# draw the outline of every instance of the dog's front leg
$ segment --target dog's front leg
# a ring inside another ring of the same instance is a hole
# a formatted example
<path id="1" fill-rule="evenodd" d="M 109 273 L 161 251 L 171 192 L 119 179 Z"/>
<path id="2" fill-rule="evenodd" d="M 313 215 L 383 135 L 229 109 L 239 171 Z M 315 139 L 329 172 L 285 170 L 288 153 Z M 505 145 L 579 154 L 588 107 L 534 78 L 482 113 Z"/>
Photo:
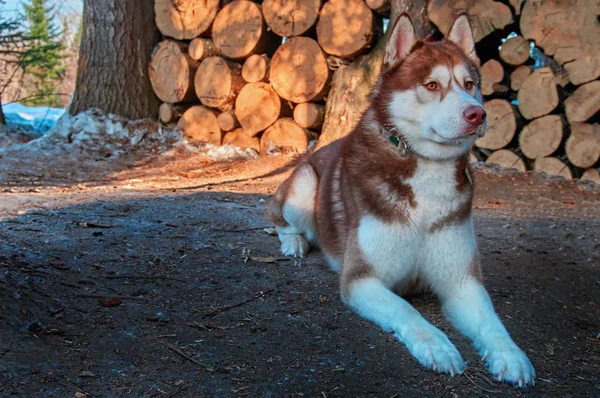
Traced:
<path id="1" fill-rule="evenodd" d="M 369 275 L 367 264 L 353 256 L 344 256 L 344 269 L 341 276 L 342 296 L 347 305 L 363 317 L 377 324 L 386 331 L 391 332 L 405 345 L 413 356 L 424 366 L 441 373 L 447 373 L 452 375 L 461 374 L 464 368 L 464 362 L 460 354 L 444 333 L 424 319 L 419 312 L 406 301 L 386 287 L 383 282 L 373 275 Z"/>
<path id="2" fill-rule="evenodd" d="M 513 341 L 495 312 L 489 296 L 482 284 L 475 277 L 468 276 L 459 282 L 442 296 L 443 310 L 445 314 L 459 331 L 471 339 L 479 353 L 483 356 L 491 373 L 500 381 L 508 382 L 520 387 L 535 383 L 535 372 L 531 363 L 525 354 Z"/>

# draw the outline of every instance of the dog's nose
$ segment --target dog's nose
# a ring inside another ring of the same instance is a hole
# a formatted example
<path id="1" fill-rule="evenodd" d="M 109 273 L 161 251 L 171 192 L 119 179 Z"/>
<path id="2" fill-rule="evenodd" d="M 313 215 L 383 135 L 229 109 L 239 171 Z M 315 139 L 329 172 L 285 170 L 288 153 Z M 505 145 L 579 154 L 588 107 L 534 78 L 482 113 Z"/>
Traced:
<path id="1" fill-rule="evenodd" d="M 478 106 L 469 106 L 464 110 L 463 115 L 464 119 L 472 126 L 478 126 L 484 123 L 487 115 L 485 111 L 482 107 Z"/>

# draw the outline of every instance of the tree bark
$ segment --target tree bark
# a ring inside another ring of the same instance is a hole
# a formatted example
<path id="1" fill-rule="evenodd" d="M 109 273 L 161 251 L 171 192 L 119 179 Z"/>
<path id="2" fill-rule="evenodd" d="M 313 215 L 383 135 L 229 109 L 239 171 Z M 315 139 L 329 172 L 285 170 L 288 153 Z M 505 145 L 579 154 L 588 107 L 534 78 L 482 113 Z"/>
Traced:
<path id="1" fill-rule="evenodd" d="M 387 39 L 387 32 L 370 53 L 359 57 L 350 64 L 337 69 L 333 75 L 331 86 L 326 103 L 326 111 L 324 123 L 318 144 L 321 147 L 349 134 L 356 125 L 369 103 L 368 98 L 379 76 L 382 61 L 383 53 Z M 427 1 L 423 0 L 408 1 L 404 0 L 391 0 L 391 6 L 390 17 L 391 25 L 402 12 L 407 12 L 411 18 L 418 36 L 423 37 L 430 32 L 431 26 L 427 17 Z"/>
<path id="2" fill-rule="evenodd" d="M 2 105 L 2 101 L 0 96 L 0 125 L 6 125 L 6 121 L 5 116 L 3 112 Z"/>
<path id="3" fill-rule="evenodd" d="M 155 120 L 158 116 L 159 102 L 152 89 L 147 71 L 152 51 L 161 36 L 155 27 L 153 7 L 149 7 L 146 0 L 113 1 L 105 0 L 84 0 L 83 28 L 75 91 L 69 110 L 70 114 L 74 115 L 93 107 L 98 108 L 103 112 L 117 114 L 130 119 L 151 118 Z"/>

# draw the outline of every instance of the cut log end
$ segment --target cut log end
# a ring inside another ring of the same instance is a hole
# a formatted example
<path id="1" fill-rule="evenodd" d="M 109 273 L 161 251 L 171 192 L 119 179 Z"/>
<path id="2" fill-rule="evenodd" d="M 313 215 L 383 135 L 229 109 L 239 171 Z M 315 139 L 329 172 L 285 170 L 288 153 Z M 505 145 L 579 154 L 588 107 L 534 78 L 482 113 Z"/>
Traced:
<path id="1" fill-rule="evenodd" d="M 197 64 L 187 55 L 187 45 L 171 40 L 164 40 L 157 45 L 153 52 L 148 69 L 150 81 L 153 89 L 159 99 L 165 102 L 171 103 L 175 103 L 192 100 L 194 98 L 193 79 Z"/>
<path id="2" fill-rule="evenodd" d="M 534 170 L 539 172 L 543 172 L 549 175 L 556 176 L 560 176 L 567 179 L 572 179 L 572 174 L 567 164 L 563 163 L 560 159 L 553 157 L 547 157 L 545 158 L 540 158 L 536 159 L 534 166 Z"/>
<path id="3" fill-rule="evenodd" d="M 235 111 L 237 119 L 247 135 L 253 136 L 264 130 L 275 122 L 280 115 L 282 106 L 281 101 L 279 97 L 272 87 L 265 83 L 249 83 L 243 87 L 236 101 Z"/>
<path id="4" fill-rule="evenodd" d="M 188 49 L 188 53 L 192 59 L 196 61 L 200 61 L 206 58 L 212 56 L 220 54 L 211 39 L 198 38 L 194 38 L 190 43 Z"/>
<path id="5" fill-rule="evenodd" d="M 214 56 L 204 59 L 197 70 L 194 82 L 196 94 L 202 104 L 211 107 L 217 108 L 224 111 L 232 108 L 235 99 L 244 84 L 241 74 L 241 65 L 228 61 L 221 57 Z"/>
<path id="6" fill-rule="evenodd" d="M 219 126 L 222 130 L 227 132 L 233 130 L 240 125 L 239 124 L 233 110 L 229 110 L 224 112 L 223 112 L 217 117 L 217 121 Z"/>
<path id="7" fill-rule="evenodd" d="M 511 65 L 517 66 L 522 64 L 526 62 L 529 58 L 530 50 L 530 43 L 521 36 L 516 36 L 509 39 L 502 44 L 500 51 L 500 58 L 505 62 Z"/>
<path id="8" fill-rule="evenodd" d="M 556 86 L 554 75 L 549 67 L 544 67 L 537 70 L 527 77 L 520 88 L 517 97 L 519 110 L 523 117 L 529 120 L 537 118 L 548 114 L 554 110 L 559 102 L 558 92 Z"/>
<path id="9" fill-rule="evenodd" d="M 563 123 L 561 117 L 557 115 L 547 115 L 533 121 L 523 128 L 519 136 L 519 145 L 524 155 L 530 159 L 535 159 L 552 155 L 559 147 L 563 138 Z"/>
<path id="10" fill-rule="evenodd" d="M 486 135 L 476 141 L 476 146 L 486 149 L 495 150 L 503 148 L 511 142 L 515 134 L 517 125 L 515 115 L 512 106 L 507 101 L 499 99 L 494 99 L 485 103 L 484 107 L 486 111 L 488 123 L 487 128 Z"/>
<path id="11" fill-rule="evenodd" d="M 384 16 L 388 16 L 390 11 L 391 5 L 391 1 L 389 0 L 365 0 L 366 5 L 371 9 L 379 14 L 380 14 Z"/>
<path id="12" fill-rule="evenodd" d="M 521 65 L 512 72 L 510 76 L 510 86 L 512 90 L 517 91 L 520 89 L 523 83 L 532 72 L 530 68 L 525 65 Z"/>
<path id="13" fill-rule="evenodd" d="M 267 81 L 268 79 L 270 60 L 266 55 L 262 55 L 254 54 L 247 58 L 243 65 L 242 72 L 242 76 L 245 81 L 249 83 L 254 83 L 258 82 Z"/>
<path id="14" fill-rule="evenodd" d="M 278 120 L 264 132 L 260 142 L 262 155 L 266 155 L 280 153 L 301 153 L 305 152 L 308 146 L 308 135 L 305 129 L 300 126 L 291 118 L 283 118 Z"/>
<path id="15" fill-rule="evenodd" d="M 596 124 L 592 125 L 583 123 L 571 123 L 571 133 L 565 144 L 565 150 L 568 160 L 575 166 L 583 168 L 588 168 L 594 166 L 600 158 L 600 125 Z"/>
<path id="16" fill-rule="evenodd" d="M 273 32 L 280 36 L 287 37 L 297 36 L 302 34 L 309 30 L 315 23 L 318 17 L 321 4 L 321 0 L 264 0 L 262 4 L 262 9 L 266 23 Z"/>
<path id="17" fill-rule="evenodd" d="M 595 114 L 600 111 L 600 81 L 593 81 L 577 88 L 573 94 L 566 99 L 564 103 L 566 116 L 570 123 L 579 122 L 584 122 L 591 118 Z"/>
<path id="18" fill-rule="evenodd" d="M 582 181 L 591 181 L 597 184 L 600 184 L 600 172 L 596 169 L 591 168 L 584 171 L 580 179 Z"/>
<path id="19" fill-rule="evenodd" d="M 166 124 L 172 123 L 178 121 L 181 116 L 191 105 L 184 105 L 186 104 L 178 105 L 167 103 L 162 103 L 159 108 L 159 117 L 162 122 Z"/>
<path id="20" fill-rule="evenodd" d="M 239 60 L 245 58 L 254 53 L 260 53 L 272 48 L 276 43 L 277 40 L 275 35 L 268 31 L 259 5 L 253 2 L 246 0 L 235 0 L 222 8 L 217 15 L 212 26 L 212 34 L 213 40 L 216 46 L 223 55 L 234 60 Z"/>
<path id="21" fill-rule="evenodd" d="M 216 145 L 221 145 L 222 139 L 222 132 L 219 127 L 215 113 L 210 109 L 200 105 L 189 108 L 181 117 L 177 125 L 181 131 L 183 135 L 191 139 Z"/>
<path id="22" fill-rule="evenodd" d="M 201 35 L 208 31 L 216 15 L 219 8 L 219 0 L 206 0 L 202 1 L 184 0 L 155 0 L 154 4 L 155 8 L 155 17 L 156 25 L 163 35 L 179 40 L 188 40 Z"/>
<path id="23" fill-rule="evenodd" d="M 242 128 L 238 128 L 225 134 L 223 138 L 223 145 L 231 144 L 243 148 L 251 148 L 255 150 L 260 154 L 260 140 L 256 137 L 252 137 L 245 133 Z"/>
<path id="24" fill-rule="evenodd" d="M 351 58 L 367 50 L 371 45 L 374 35 L 375 23 L 373 13 L 362 0 L 329 0 L 322 7 L 317 25 L 317 36 L 319 44 L 327 54 L 338 56 L 344 58 Z"/>
<path id="25" fill-rule="evenodd" d="M 484 95 L 492 95 L 495 91 L 495 85 L 499 83 L 503 80 L 504 76 L 504 69 L 502 65 L 496 59 L 491 59 L 482 65 L 480 70 L 481 76 L 481 93 Z"/>
<path id="26" fill-rule="evenodd" d="M 277 51 L 271 60 L 270 79 L 272 86 L 281 97 L 295 103 L 300 103 L 321 100 L 327 92 L 330 73 L 325 55 L 317 43 L 312 39 L 305 37 L 295 37 L 286 41 Z"/>
<path id="27" fill-rule="evenodd" d="M 323 105 L 311 103 L 303 103 L 297 105 L 294 109 L 294 114 L 293 112 L 294 120 L 302 127 L 308 129 L 315 129 L 319 128 L 323 124 L 325 112 L 325 106 Z"/>
<path id="28" fill-rule="evenodd" d="M 525 172 L 526 168 L 524 161 L 516 154 L 512 151 L 503 149 L 493 152 L 488 158 L 485 163 L 488 164 L 495 164 L 508 169 L 517 169 L 518 171 Z"/>

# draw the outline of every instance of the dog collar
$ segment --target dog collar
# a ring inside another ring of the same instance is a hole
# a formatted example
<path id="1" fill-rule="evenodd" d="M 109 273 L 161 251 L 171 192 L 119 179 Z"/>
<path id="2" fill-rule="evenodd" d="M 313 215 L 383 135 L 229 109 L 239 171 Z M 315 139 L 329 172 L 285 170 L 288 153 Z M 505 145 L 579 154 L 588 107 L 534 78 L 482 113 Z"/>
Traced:
<path id="1" fill-rule="evenodd" d="M 413 153 L 407 142 L 404 137 L 398 134 L 396 128 L 392 126 L 382 126 L 382 132 L 394 146 L 398 148 L 399 153 L 403 156 Z"/>

